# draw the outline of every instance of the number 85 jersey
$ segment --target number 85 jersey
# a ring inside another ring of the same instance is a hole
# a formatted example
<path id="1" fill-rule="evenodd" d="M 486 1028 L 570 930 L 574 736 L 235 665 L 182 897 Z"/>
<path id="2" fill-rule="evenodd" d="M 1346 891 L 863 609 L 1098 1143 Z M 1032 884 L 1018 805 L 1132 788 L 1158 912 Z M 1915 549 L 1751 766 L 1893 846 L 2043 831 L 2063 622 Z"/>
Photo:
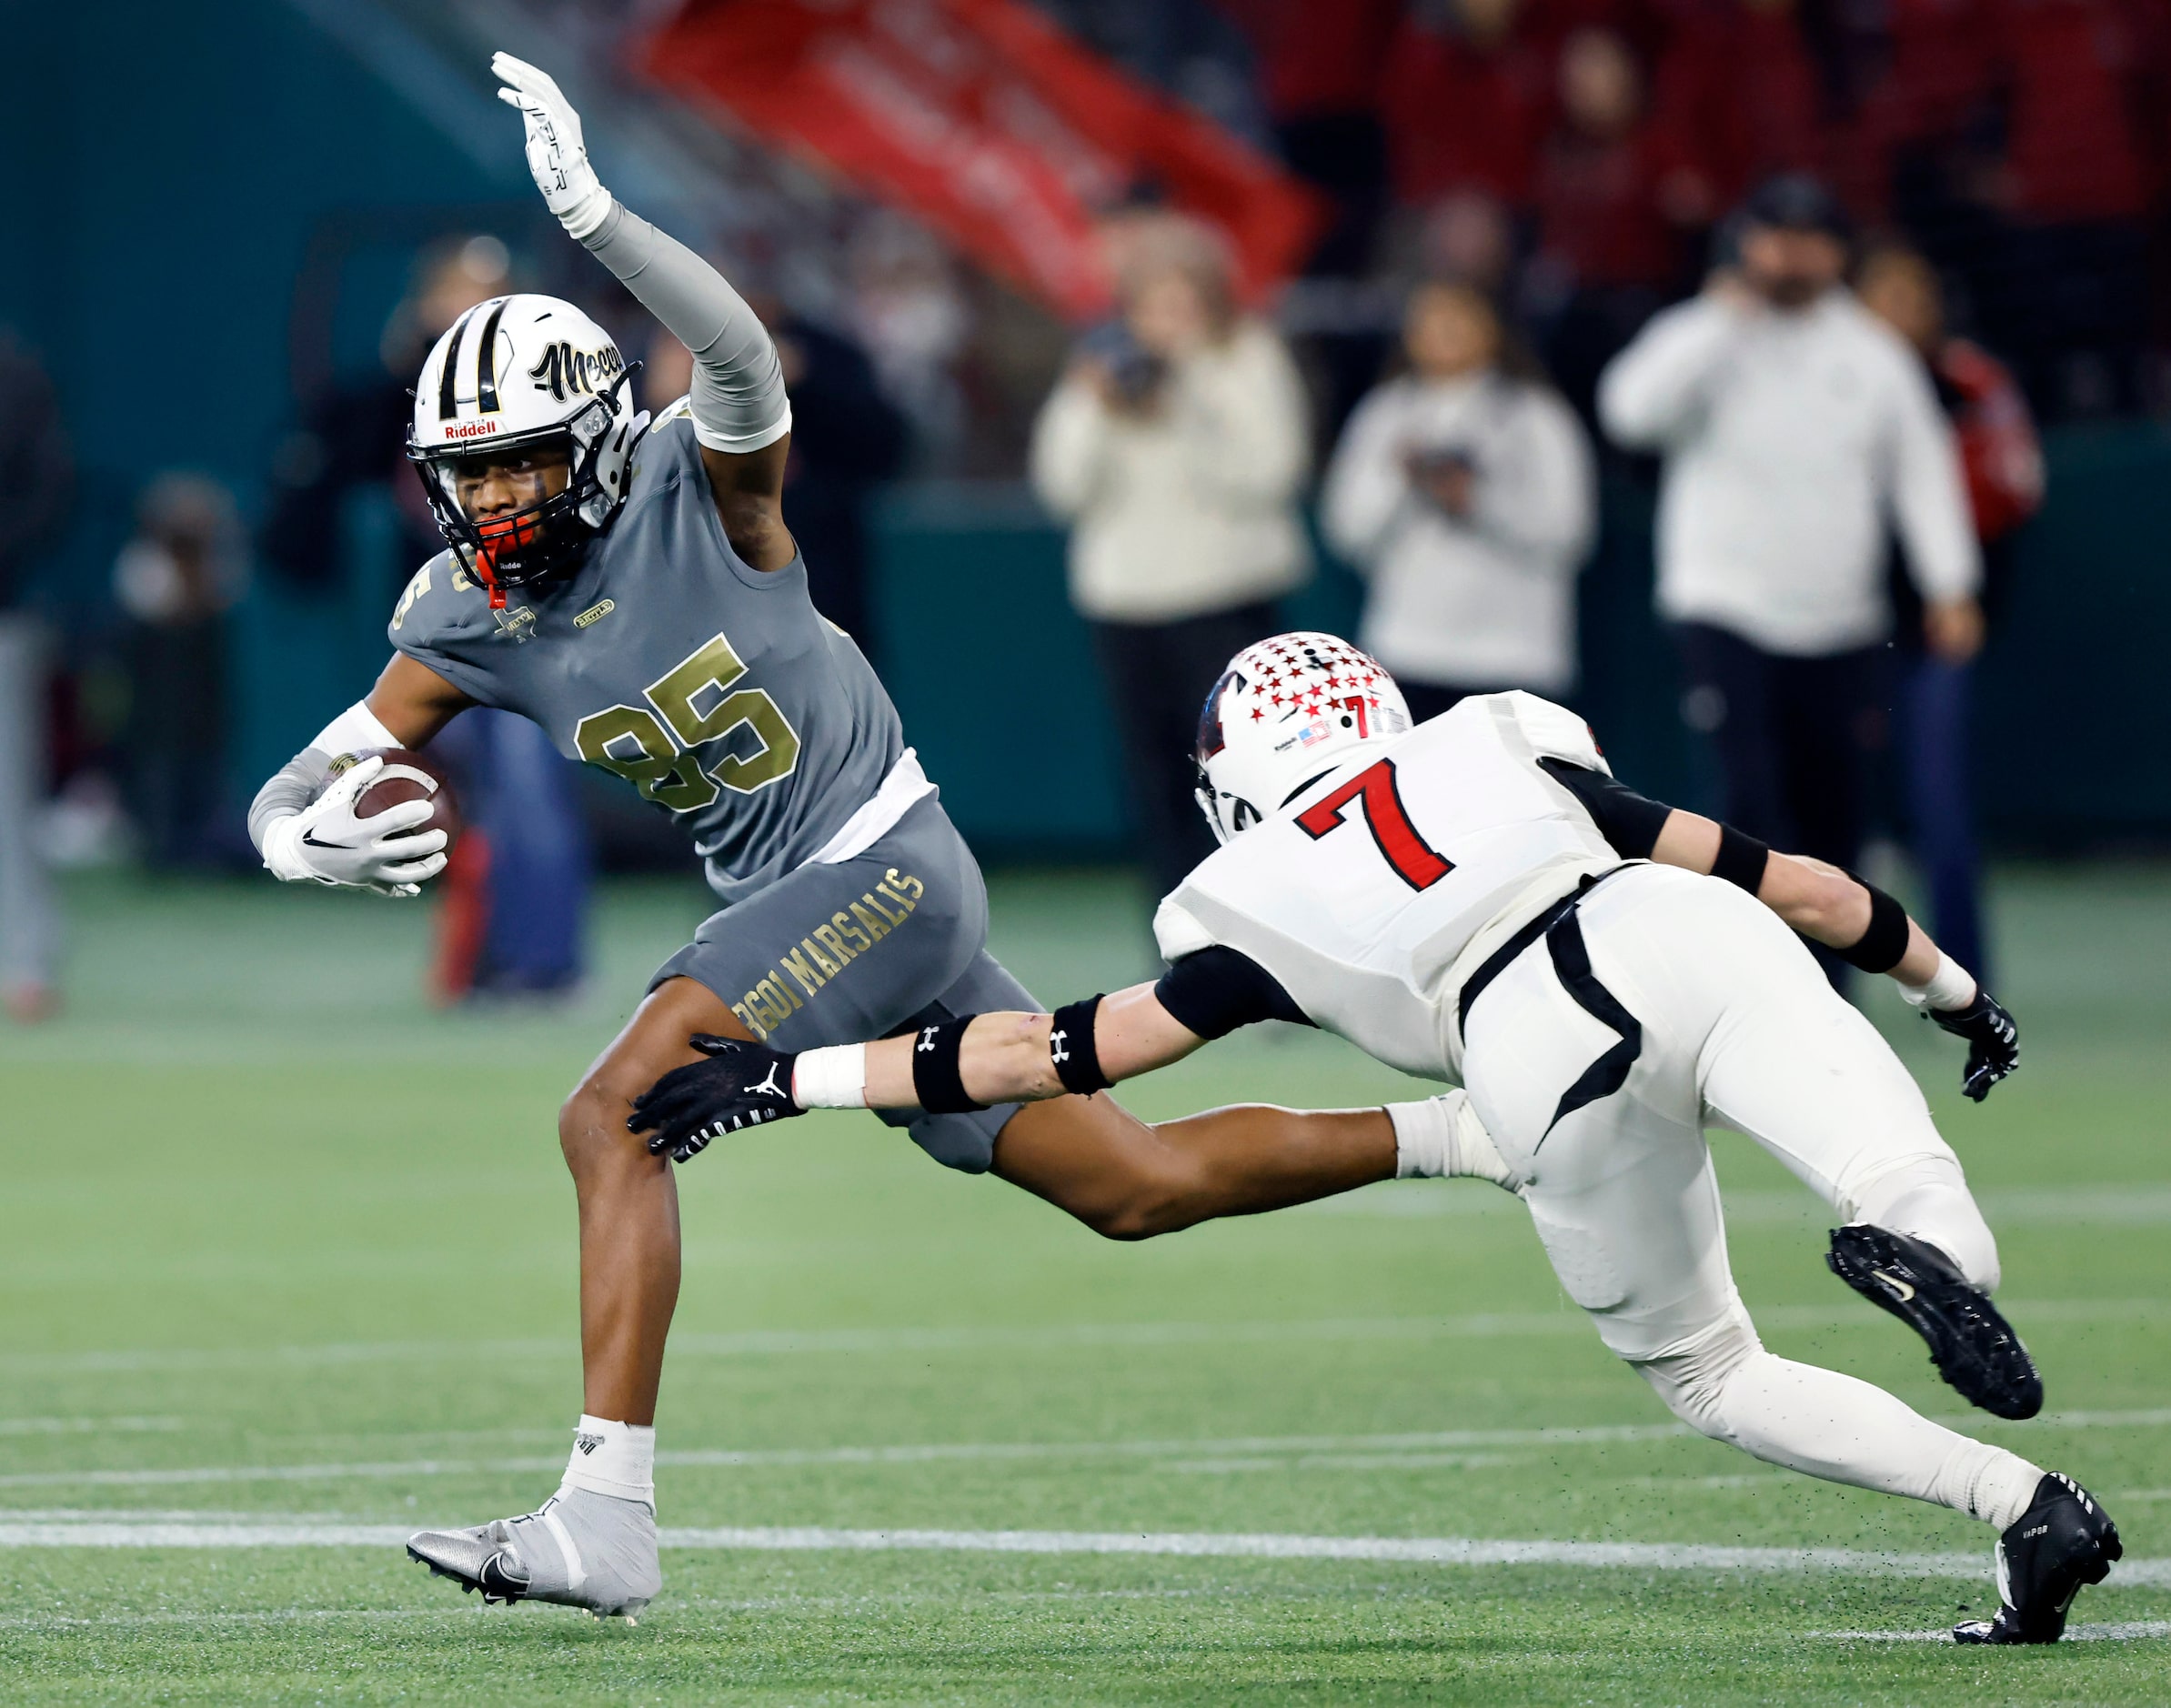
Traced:
<path id="1" fill-rule="evenodd" d="M 1171 962 L 1217 943 L 1240 951 L 1266 969 L 1310 1019 L 1403 1072 L 1453 1082 L 1461 1078 L 1455 1013 L 1462 981 L 1514 930 L 1590 877 L 1623 863 L 1578 799 L 1538 765 L 1545 756 L 1611 774 L 1585 723 L 1567 709 L 1522 691 L 1469 698 L 1382 749 L 1374 747 L 1303 789 L 1288 805 L 1211 854 L 1161 903 L 1154 922 L 1161 952 Z"/>
<path id="2" fill-rule="evenodd" d="M 576 568 L 539 585 L 513 589 L 508 608 L 493 609 L 487 592 L 449 552 L 431 560 L 412 579 L 390 622 L 389 641 L 481 704 L 524 715 L 544 728 L 561 752 L 623 778 L 692 839 L 714 891 L 727 906 L 758 891 L 813 857 L 872 799 L 905 752 L 897 714 L 856 645 L 815 612 L 801 560 L 762 573 L 740 561 L 726 538 L 685 405 L 665 410 L 634 450 L 627 502 Z"/>

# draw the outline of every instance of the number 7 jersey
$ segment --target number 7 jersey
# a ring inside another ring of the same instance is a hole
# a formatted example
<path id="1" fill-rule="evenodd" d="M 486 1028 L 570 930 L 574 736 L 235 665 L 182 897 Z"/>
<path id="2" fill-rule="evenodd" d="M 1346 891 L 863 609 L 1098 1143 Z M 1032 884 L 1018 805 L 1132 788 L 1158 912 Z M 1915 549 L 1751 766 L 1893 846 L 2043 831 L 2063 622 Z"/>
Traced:
<path id="1" fill-rule="evenodd" d="M 1390 1065 L 1421 1077 L 1454 1081 L 1461 1076 L 1455 1010 L 1462 981 L 1523 923 L 1593 876 L 1623 863 L 1578 799 L 1537 764 L 1542 756 L 1607 771 L 1586 724 L 1570 711 L 1524 692 L 1471 697 L 1383 749 L 1370 749 L 1310 786 L 1267 820 L 1241 833 L 1200 865 L 1161 905 L 1154 925 L 1162 956 L 1171 961 L 1215 943 L 1237 949 L 1269 970 L 1308 1017 Z"/>

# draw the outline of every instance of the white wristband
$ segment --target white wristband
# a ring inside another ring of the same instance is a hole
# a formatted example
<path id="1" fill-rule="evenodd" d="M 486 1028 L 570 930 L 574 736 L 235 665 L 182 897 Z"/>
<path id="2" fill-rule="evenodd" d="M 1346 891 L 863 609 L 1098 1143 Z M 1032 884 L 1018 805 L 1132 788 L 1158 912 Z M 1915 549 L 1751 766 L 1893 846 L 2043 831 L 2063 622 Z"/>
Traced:
<path id="1" fill-rule="evenodd" d="M 1947 1010 L 1964 1008 L 1975 999 L 1979 986 L 1973 976 L 1949 955 L 1941 950 L 1939 964 L 1928 982 L 1921 986 L 1900 985 L 1900 991 L 1904 1000 L 1915 1008 Z"/>
<path id="2" fill-rule="evenodd" d="M 382 724 L 364 700 L 350 707 L 319 732 L 309 745 L 333 759 L 369 749 L 397 749 L 404 745 Z"/>
<path id="3" fill-rule="evenodd" d="M 865 1090 L 866 1044 L 819 1048 L 798 1054 L 792 1083 L 792 1099 L 801 1109 L 868 1107 Z"/>

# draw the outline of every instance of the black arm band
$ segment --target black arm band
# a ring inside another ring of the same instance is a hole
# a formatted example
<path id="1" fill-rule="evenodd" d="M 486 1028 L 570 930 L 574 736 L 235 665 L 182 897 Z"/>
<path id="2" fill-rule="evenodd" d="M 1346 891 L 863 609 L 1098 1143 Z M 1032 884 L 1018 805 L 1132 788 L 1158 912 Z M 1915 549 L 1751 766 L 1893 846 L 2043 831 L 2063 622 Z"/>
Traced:
<path id="1" fill-rule="evenodd" d="M 1157 984 L 1155 993 L 1163 1009 L 1181 1024 L 1202 1039 L 1216 1040 L 1242 1025 L 1277 1019 L 1307 1026 L 1314 1024 L 1264 967 L 1226 945 L 1213 945 L 1176 960 Z"/>
<path id="2" fill-rule="evenodd" d="M 1095 1034 L 1098 1010 L 1104 994 L 1091 997 L 1056 1009 L 1052 1018 L 1050 1046 L 1051 1062 L 1067 1092 L 1088 1096 L 1109 1088 L 1112 1082 L 1105 1074 L 1099 1060 Z"/>
<path id="3" fill-rule="evenodd" d="M 1576 796 L 1611 847 L 1625 859 L 1648 859 L 1673 808 L 1638 794 L 1606 774 L 1545 755 L 1536 761 L 1547 774 Z"/>
<path id="4" fill-rule="evenodd" d="M 1854 874 L 1847 874 L 1868 892 L 1871 903 L 1870 921 L 1864 934 L 1854 945 L 1835 950 L 1842 959 L 1856 969 L 1871 974 L 1888 973 L 1905 957 L 1910 941 L 1910 919 L 1905 909 L 1895 899 Z"/>
<path id="5" fill-rule="evenodd" d="M 1722 824 L 1719 846 L 1711 874 L 1744 889 L 1753 897 L 1758 896 L 1772 851 L 1767 845 L 1729 825 Z"/>
<path id="6" fill-rule="evenodd" d="M 915 1093 L 921 1110 L 931 1115 L 978 1111 L 989 1107 L 970 1098 L 962 1083 L 960 1059 L 964 1032 L 975 1016 L 968 1015 L 921 1027 L 916 1034 L 912 1060 Z"/>

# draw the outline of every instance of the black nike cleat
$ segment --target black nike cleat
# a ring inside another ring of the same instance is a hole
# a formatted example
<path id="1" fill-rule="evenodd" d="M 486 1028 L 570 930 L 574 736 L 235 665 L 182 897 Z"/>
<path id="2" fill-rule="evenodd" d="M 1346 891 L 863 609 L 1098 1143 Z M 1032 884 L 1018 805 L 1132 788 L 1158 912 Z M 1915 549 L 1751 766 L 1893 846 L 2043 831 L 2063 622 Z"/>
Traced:
<path id="1" fill-rule="evenodd" d="M 1971 1284 L 1942 1252 L 1922 1240 L 1860 1222 L 1832 1231 L 1827 1266 L 1855 1291 L 1911 1326 L 1928 1343 L 1933 1362 L 1945 1381 L 1972 1403 L 2003 1419 L 2020 1420 L 2035 1417 L 2043 1407 L 2043 1383 L 2025 1346 L 1984 1291 Z"/>
<path id="2" fill-rule="evenodd" d="M 2001 1606 L 1994 1620 L 1964 1622 L 1953 1628 L 1955 1641 L 1964 1644 L 2048 1644 L 2060 1640 L 2070 1606 L 2081 1587 L 2102 1582 L 2124 1551 L 2115 1524 L 2086 1492 L 2062 1473 L 2045 1474 L 2027 1512 L 2002 1533 L 1995 1552 Z"/>

